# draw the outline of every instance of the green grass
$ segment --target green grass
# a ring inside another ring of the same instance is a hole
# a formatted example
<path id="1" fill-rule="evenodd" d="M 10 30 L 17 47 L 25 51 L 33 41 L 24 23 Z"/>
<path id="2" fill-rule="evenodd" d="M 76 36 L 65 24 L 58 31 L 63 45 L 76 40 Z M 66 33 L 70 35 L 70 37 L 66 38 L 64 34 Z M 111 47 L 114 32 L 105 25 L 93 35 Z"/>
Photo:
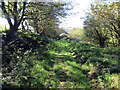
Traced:
<path id="1" fill-rule="evenodd" d="M 4 31 L 9 29 L 10 28 L 3 27 L 5 26 L 0 26 L 0 31 Z"/>
<path id="2" fill-rule="evenodd" d="M 119 67 L 114 67 L 118 65 L 119 55 L 120 50 L 115 48 L 101 48 L 87 43 L 79 42 L 73 42 L 65 40 L 51 40 L 51 43 L 47 45 L 47 54 L 41 56 L 43 57 L 41 60 L 40 56 L 41 57 L 38 53 L 36 56 L 34 54 L 29 57 L 29 60 L 32 61 L 33 66 L 34 67 L 30 68 L 29 76 L 30 74 L 31 79 L 24 77 L 22 77 L 22 81 L 16 82 L 14 83 L 20 84 L 19 82 L 23 83 L 23 87 L 24 85 L 28 85 L 29 82 L 31 82 L 31 87 L 40 88 L 85 88 L 96 88 L 94 87 L 101 88 L 118 88 L 118 84 L 115 79 L 117 76 L 118 78 L 119 73 L 113 72 L 115 70 L 119 70 Z M 85 62 L 85 63 L 82 62 L 86 61 Z"/>
<path id="3" fill-rule="evenodd" d="M 100 85 L 96 87 L 103 88 L 100 83 L 103 83 L 105 88 L 109 87 L 109 89 L 112 85 L 110 84 L 115 84 L 112 86 L 116 87 L 117 84 L 115 83 L 110 83 L 112 79 L 113 78 L 107 79 L 106 78 L 111 75 L 110 73 L 106 71 L 105 74 L 103 71 L 107 68 L 111 69 L 110 68 L 110 67 L 102 67 L 99 73 L 97 71 L 98 68 L 99 70 L 101 63 L 102 62 L 106 62 L 110 64 L 108 65 L 116 64 L 117 66 L 118 57 L 117 53 L 119 52 L 118 50 L 105 48 L 105 49 L 97 47 L 96 46 L 85 43 L 79 42 L 81 43 L 73 42 L 69 42 L 65 40 L 58 40 L 60 41 L 53 40 L 51 45 L 48 46 L 49 50 L 48 49 L 49 57 L 45 58 L 47 59 L 43 61 L 37 61 L 37 63 L 33 69 L 34 74 L 32 75 L 37 77 L 35 78 L 40 82 L 46 87 L 53 88 L 89 88 L 92 86 L 91 79 L 90 81 L 88 77 L 87 79 L 87 74 L 85 74 L 85 71 L 89 71 L 90 74 L 95 73 L 97 73 L 99 77 L 99 74 L 104 73 L 103 77 L 105 76 L 105 78 L 107 81 L 108 82 L 101 81 L 101 78 L 98 78 L 99 84 Z M 80 62 L 86 58 L 84 57 L 88 57 L 88 58 L 85 64 L 83 64 Z M 77 56 L 80 56 L 79 59 L 76 59 Z M 37 74 L 34 72 L 38 72 Z M 118 76 L 118 74 L 115 74 L 116 75 Z M 110 56 L 111 54 L 112 56 L 112 57 Z M 106 76 L 107 73 L 108 76 Z M 49 63 L 52 62 L 51 64 Z M 114 73 L 113 75 L 114 77 Z M 75 53 L 76 52 L 78 53 Z"/>

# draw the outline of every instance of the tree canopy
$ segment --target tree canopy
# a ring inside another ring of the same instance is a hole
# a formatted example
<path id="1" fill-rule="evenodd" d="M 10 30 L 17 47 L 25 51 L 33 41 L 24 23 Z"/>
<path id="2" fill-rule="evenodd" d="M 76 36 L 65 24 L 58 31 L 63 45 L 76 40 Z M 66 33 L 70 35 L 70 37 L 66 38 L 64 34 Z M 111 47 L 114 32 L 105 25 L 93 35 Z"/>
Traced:
<path id="1" fill-rule="evenodd" d="M 106 46 L 104 45 L 107 44 L 111 43 L 116 45 L 120 45 L 120 39 L 119 41 L 120 35 L 119 36 L 120 32 L 120 21 L 119 8 L 120 2 L 112 2 L 114 3 L 106 4 L 97 4 L 91 5 L 91 12 L 89 13 L 88 14 L 87 18 L 84 24 L 85 24 L 85 30 L 87 30 L 87 32 L 90 32 L 86 34 L 89 36 L 93 39 L 99 41 L 100 46 L 102 47 Z M 104 43 L 107 41 L 109 43 Z"/>
<path id="2" fill-rule="evenodd" d="M 56 33 L 55 29 L 58 29 L 59 18 L 64 17 L 67 15 L 66 10 L 68 10 L 70 9 L 66 7 L 67 3 L 53 2 L 4 2 L 4 0 L 2 0 L 1 5 L 2 12 L 3 14 L 3 18 L 4 16 L 7 20 L 10 28 L 9 33 L 7 33 L 9 38 L 10 37 L 15 37 L 15 34 L 18 30 L 21 25 L 22 29 L 25 29 L 26 25 L 31 26 L 32 26 L 35 32 L 39 33 L 43 33 L 45 36 L 48 33 L 52 32 L 54 34 Z"/>
<path id="3" fill-rule="evenodd" d="M 20 25 L 25 15 L 26 6 L 26 2 L 4 2 L 4 0 L 2 0 L 1 4 L 1 8 L 4 16 L 7 20 L 10 28 L 9 33 L 10 31 L 9 36 L 10 37 L 14 37 L 16 32 L 17 32 L 18 28 Z M 13 23 L 12 21 L 13 19 Z"/>

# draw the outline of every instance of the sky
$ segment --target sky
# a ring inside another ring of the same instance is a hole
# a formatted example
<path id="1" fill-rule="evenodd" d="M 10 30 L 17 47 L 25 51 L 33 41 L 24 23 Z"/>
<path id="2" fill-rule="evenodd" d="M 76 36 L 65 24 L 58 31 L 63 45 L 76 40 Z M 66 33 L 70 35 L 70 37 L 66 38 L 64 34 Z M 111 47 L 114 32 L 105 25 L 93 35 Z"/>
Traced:
<path id="1" fill-rule="evenodd" d="M 92 0 L 74 0 L 75 3 L 77 3 L 71 11 L 68 12 L 74 13 L 78 13 L 74 15 L 75 14 L 73 14 L 69 16 L 67 16 L 67 18 L 61 20 L 62 23 L 60 25 L 61 28 L 69 29 L 74 28 L 78 28 L 76 27 L 80 28 L 84 27 L 83 26 L 84 19 L 86 15 L 87 12 L 89 12 L 90 5 L 92 2 Z"/>
<path id="2" fill-rule="evenodd" d="M 65 17 L 67 18 L 61 19 L 60 18 L 61 24 L 58 26 L 61 28 L 69 29 L 74 28 L 80 27 L 81 29 L 83 27 L 83 23 L 84 19 L 83 18 L 85 17 L 85 13 L 89 11 L 89 7 L 91 2 L 92 4 L 92 0 L 71 0 L 69 1 L 74 1 L 74 3 L 76 3 L 73 9 L 68 12 L 71 13 L 78 13 L 76 14 L 70 14 L 72 15 Z M 0 17 L 0 26 L 4 26 L 8 27 L 7 20 Z"/>
<path id="3" fill-rule="evenodd" d="M 77 13 L 78 11 L 78 14 L 74 15 L 66 16 L 68 17 L 60 21 L 62 22 L 60 25 L 61 28 L 65 28 L 66 30 L 69 29 L 67 30 L 74 28 L 83 28 L 84 24 L 83 26 L 84 19 L 85 21 L 86 13 L 88 13 L 90 10 L 90 6 L 93 2 L 96 3 L 100 2 L 101 1 L 102 2 L 106 0 L 71 0 L 69 1 L 74 1 L 74 2 L 78 4 L 76 5 L 75 5 L 74 9 L 69 12 Z M 120 0 L 107 0 L 105 1 L 110 2 L 118 1 Z"/>

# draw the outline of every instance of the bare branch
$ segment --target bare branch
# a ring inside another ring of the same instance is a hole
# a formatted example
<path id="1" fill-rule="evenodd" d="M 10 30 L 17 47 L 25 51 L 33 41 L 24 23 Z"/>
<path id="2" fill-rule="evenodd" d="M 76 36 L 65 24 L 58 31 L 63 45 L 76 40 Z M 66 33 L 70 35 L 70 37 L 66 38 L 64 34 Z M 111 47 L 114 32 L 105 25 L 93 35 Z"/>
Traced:
<path id="1" fill-rule="evenodd" d="M 13 12 L 14 18 L 14 24 L 16 27 L 18 23 L 17 20 L 17 13 L 18 15 L 17 8 L 17 2 L 14 2 L 14 9 L 13 7 L 14 13 Z"/>
<path id="2" fill-rule="evenodd" d="M 23 8 L 22 15 L 18 23 L 18 27 L 19 26 L 23 19 L 25 11 L 26 6 L 26 2 L 23 2 Z"/>

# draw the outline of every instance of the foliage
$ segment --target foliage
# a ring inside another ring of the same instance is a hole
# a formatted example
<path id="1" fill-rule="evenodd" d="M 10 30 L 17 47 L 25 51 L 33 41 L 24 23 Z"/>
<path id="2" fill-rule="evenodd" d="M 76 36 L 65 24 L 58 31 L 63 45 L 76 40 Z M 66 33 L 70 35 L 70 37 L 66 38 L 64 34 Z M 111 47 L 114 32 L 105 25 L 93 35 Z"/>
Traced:
<path id="1" fill-rule="evenodd" d="M 23 87 L 36 88 L 96 88 L 118 88 L 118 84 L 111 80 L 116 80 L 113 78 L 108 78 L 111 77 L 118 77 L 119 73 L 120 72 L 118 63 L 120 50 L 116 48 L 100 48 L 96 46 L 86 43 L 80 42 L 80 43 L 71 41 L 63 40 L 65 39 L 57 40 L 51 39 L 48 43 L 43 46 L 41 46 L 42 44 L 37 48 L 32 51 L 26 51 L 24 55 L 22 57 L 14 53 L 12 56 L 12 60 L 10 65 L 9 63 L 9 67 L 5 66 L 3 69 L 3 86 L 6 87 L 10 86 L 11 87 L 15 86 L 25 88 Z M 32 36 L 34 39 L 36 34 L 30 33 L 25 34 L 29 37 Z M 10 69 L 11 67 L 11 72 L 7 72 L 9 71 L 6 69 Z M 41 41 L 44 40 L 43 36 L 42 38 L 41 36 Z M 7 51 L 5 52 L 9 52 L 11 51 Z"/>
<path id="2" fill-rule="evenodd" d="M 37 59 L 42 60 L 43 60 L 44 56 L 43 58 L 44 55 L 48 55 L 46 51 L 47 49 L 46 45 L 48 45 L 46 44 L 50 42 L 49 41 L 48 39 L 31 32 L 26 32 L 19 30 L 19 34 L 18 32 L 17 37 L 18 35 L 17 39 L 14 40 L 14 38 L 11 42 L 7 42 L 8 38 L 7 40 L 5 36 L 3 39 L 2 53 L 3 59 L 2 57 L 3 63 L 3 85 L 7 86 L 8 84 L 8 87 L 11 83 L 14 87 L 14 84 L 18 86 L 29 86 L 29 81 L 31 70 L 29 69 L 33 67 L 33 62 L 36 58 L 36 56 L 37 55 L 39 55 L 39 57 L 37 57 Z M 22 84 L 24 83 L 25 85 Z M 23 70 L 25 71 L 22 71 Z M 17 84 L 18 83 L 20 84 Z"/>
<path id="3" fill-rule="evenodd" d="M 68 5 L 67 3 L 53 2 L 41 2 L 37 3 L 39 2 L 35 3 L 32 2 L 28 4 L 28 9 L 26 13 L 27 15 L 28 20 L 27 20 L 30 26 L 32 26 L 34 29 L 34 31 L 48 37 L 52 37 L 55 38 L 57 34 L 58 29 L 59 31 L 58 24 L 60 23 L 59 18 L 64 18 L 67 14 L 66 12 L 68 9 L 64 7 Z"/>
<path id="4" fill-rule="evenodd" d="M 89 40 L 90 40 L 94 43 L 98 44 L 102 47 L 108 46 L 112 44 L 114 46 L 119 46 L 119 33 L 120 27 L 119 29 L 120 24 L 119 26 L 120 20 L 119 22 L 120 18 L 119 20 L 120 17 L 118 12 L 119 8 L 119 2 L 112 2 L 114 3 L 106 4 L 97 4 L 91 5 L 91 12 L 89 13 L 88 14 L 86 21 L 84 22 L 85 26 L 84 28 L 86 32 L 86 36 L 90 38 Z"/>
<path id="5" fill-rule="evenodd" d="M 7 37 L 13 39 L 11 38 L 16 38 L 15 35 L 16 32 L 17 34 L 18 29 L 22 28 L 24 30 L 29 30 L 29 28 L 32 28 L 34 31 L 47 37 L 51 37 L 55 38 L 57 35 L 57 31 L 59 30 L 58 25 L 60 23 L 59 18 L 63 18 L 67 15 L 66 11 L 71 9 L 66 6 L 68 6 L 71 4 L 60 2 L 26 2 L 6 2 L 3 0 L 2 0 L 1 4 L 2 16 L 7 19 L 10 28 L 7 32 Z M 13 23 L 12 21 L 13 19 Z"/>
<path id="6" fill-rule="evenodd" d="M 67 39 L 65 40 L 69 39 L 69 35 L 66 33 L 61 33 L 58 38 L 59 39 Z"/>
<path id="7" fill-rule="evenodd" d="M 2 16 L 7 19 L 8 23 L 10 28 L 8 34 L 7 32 L 7 37 L 12 38 L 10 39 L 15 38 L 15 34 L 18 30 L 18 28 L 22 22 L 25 15 L 26 5 L 28 3 L 24 2 L 6 2 L 3 0 L 1 2 L 1 6 L 0 4 L 2 12 Z M 13 23 L 12 21 L 13 19 Z"/>
<path id="8" fill-rule="evenodd" d="M 23 6 L 26 6 L 26 2 L 22 3 L 12 2 L 6 4 L 3 2 L 1 2 L 3 11 L 6 10 L 4 13 L 9 12 L 7 18 L 10 24 L 9 18 L 10 19 L 14 18 L 14 25 L 19 23 L 15 23 L 18 19 L 20 12 L 17 16 L 14 12 L 21 11 L 26 15 L 27 21 L 35 30 L 20 30 L 17 28 L 2 31 L 2 58 L 3 62 L 2 67 L 2 74 L 3 88 L 20 88 L 27 89 L 36 88 L 34 89 L 43 88 L 93 88 L 91 89 L 98 88 L 119 88 L 117 81 L 119 76 L 120 70 L 120 65 L 117 63 L 120 59 L 120 47 L 107 47 L 104 46 L 109 46 L 110 44 L 119 46 L 119 16 L 120 15 L 116 16 L 116 10 L 118 9 L 119 3 L 117 2 L 105 5 L 96 5 L 91 7 L 92 12 L 88 16 L 85 22 L 85 28 L 84 28 L 86 36 L 88 36 L 94 43 L 98 43 L 101 47 L 97 46 L 98 45 L 90 44 L 87 42 L 79 41 L 75 38 L 71 38 L 68 33 L 61 29 L 60 34 L 55 40 L 49 36 L 55 34 L 51 31 L 56 29 L 58 21 L 58 16 L 64 16 L 65 13 L 63 13 L 64 9 L 64 4 L 60 3 L 46 3 L 48 2 L 42 3 L 43 2 L 29 3 L 27 5 L 27 9 L 24 7 L 23 11 Z M 13 34 L 8 32 L 16 30 L 15 37 L 13 38 L 9 38 L 8 34 L 12 36 Z M 46 33 L 41 32 L 41 27 L 45 29 Z M 30 18 L 33 17 L 31 23 L 28 18 Z M 24 13 L 25 8 L 28 11 Z M 114 9 L 113 13 L 109 11 Z M 12 12 L 8 11 L 12 8 Z M 114 41 L 118 41 L 115 44 Z M 78 29 L 74 32 L 76 33 Z M 48 33 L 48 35 L 45 34 Z M 103 47 L 106 48 L 100 48 Z M 23 16 L 22 19 L 23 21 Z M 74 37 L 77 35 L 73 36 Z"/>
<path id="9" fill-rule="evenodd" d="M 71 30 L 70 29 L 69 33 L 71 37 L 72 38 L 81 40 L 84 39 L 84 30 L 80 28 L 75 28 Z"/>

